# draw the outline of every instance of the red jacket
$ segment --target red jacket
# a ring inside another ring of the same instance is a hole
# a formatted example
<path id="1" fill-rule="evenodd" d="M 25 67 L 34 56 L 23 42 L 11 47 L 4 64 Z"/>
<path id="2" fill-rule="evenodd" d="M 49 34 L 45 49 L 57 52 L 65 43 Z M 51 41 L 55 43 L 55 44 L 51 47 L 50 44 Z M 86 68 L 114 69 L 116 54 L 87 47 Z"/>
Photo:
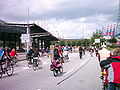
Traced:
<path id="1" fill-rule="evenodd" d="M 104 66 L 109 65 L 108 72 L 108 82 L 120 83 L 120 56 L 115 56 L 108 58 L 108 59 L 101 62 L 100 61 L 100 65 L 103 69 Z"/>
<path id="2" fill-rule="evenodd" d="M 16 52 L 17 51 L 11 51 L 11 54 L 10 54 L 13 58 L 15 55 L 18 56 Z"/>

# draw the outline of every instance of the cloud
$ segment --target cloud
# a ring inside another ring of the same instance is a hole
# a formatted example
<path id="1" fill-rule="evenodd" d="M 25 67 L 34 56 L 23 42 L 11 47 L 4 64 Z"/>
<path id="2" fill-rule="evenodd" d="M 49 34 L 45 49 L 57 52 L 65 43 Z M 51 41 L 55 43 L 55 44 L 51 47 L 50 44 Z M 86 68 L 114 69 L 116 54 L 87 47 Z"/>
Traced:
<path id="1" fill-rule="evenodd" d="M 27 22 L 28 6 L 29 8 L 29 17 L 30 23 L 39 21 L 39 25 L 43 26 L 42 27 L 47 29 L 56 36 L 58 35 L 54 32 L 56 31 L 59 31 L 60 35 L 64 36 L 66 38 L 78 38 L 89 37 L 96 28 L 100 28 L 101 29 L 103 25 L 105 27 L 114 23 L 117 21 L 118 0 L 76 0 L 3 0 L 5 1 L 1 0 L 0 7 L 0 19 L 2 19 L 8 22 L 26 23 Z M 84 26 L 84 28 L 87 32 L 84 31 L 84 35 L 83 33 L 82 26 Z M 95 24 L 98 23 L 99 23 L 99 25 Z M 42 22 L 44 21 L 45 23 Z M 48 28 L 49 26 L 49 30 Z M 68 34 L 69 32 L 69 36 Z"/>

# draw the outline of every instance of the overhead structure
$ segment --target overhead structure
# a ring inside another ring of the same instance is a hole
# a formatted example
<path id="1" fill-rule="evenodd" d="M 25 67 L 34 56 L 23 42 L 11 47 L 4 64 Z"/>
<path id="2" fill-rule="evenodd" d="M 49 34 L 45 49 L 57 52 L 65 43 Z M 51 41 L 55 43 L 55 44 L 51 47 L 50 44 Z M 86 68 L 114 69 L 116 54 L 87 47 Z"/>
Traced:
<path id="1" fill-rule="evenodd" d="M 20 48 L 21 44 L 21 40 L 20 38 L 22 34 L 26 34 L 27 32 L 27 26 L 28 24 L 21 24 L 11 23 L 7 23 L 1 20 L 0 21 L 0 45 L 1 45 L 0 47 L 15 47 L 15 49 L 18 45 Z M 49 47 L 50 43 L 50 41 L 55 41 L 60 40 L 54 36 L 49 32 L 45 30 L 39 26 L 34 23 L 33 24 L 29 24 L 30 32 L 30 36 L 31 40 L 30 39 L 31 45 L 32 46 L 35 48 L 40 48 L 40 49 Z"/>

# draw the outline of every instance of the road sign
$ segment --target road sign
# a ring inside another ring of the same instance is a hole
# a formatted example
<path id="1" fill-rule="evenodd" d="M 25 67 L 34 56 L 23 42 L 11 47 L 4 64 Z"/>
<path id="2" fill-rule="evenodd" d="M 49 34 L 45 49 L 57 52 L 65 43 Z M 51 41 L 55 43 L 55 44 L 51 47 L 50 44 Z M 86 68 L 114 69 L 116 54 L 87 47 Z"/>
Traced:
<path id="1" fill-rule="evenodd" d="M 99 39 L 95 39 L 95 43 L 100 43 L 100 39 L 98 38 Z"/>
<path id="2" fill-rule="evenodd" d="M 21 42 L 23 43 L 30 42 L 30 34 L 22 34 L 21 37 Z"/>

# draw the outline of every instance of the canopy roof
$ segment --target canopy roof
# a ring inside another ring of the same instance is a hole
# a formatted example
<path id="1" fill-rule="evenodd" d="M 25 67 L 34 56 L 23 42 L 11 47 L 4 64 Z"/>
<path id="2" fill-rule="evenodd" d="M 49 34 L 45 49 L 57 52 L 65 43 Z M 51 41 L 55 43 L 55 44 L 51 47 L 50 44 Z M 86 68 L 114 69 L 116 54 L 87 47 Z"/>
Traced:
<path id="1" fill-rule="evenodd" d="M 1 21 L 0 26 L 0 33 L 6 33 L 21 34 L 26 34 L 27 32 L 27 28 L 29 25 L 30 29 L 30 36 L 38 38 L 43 38 L 51 41 L 54 40 L 59 40 L 59 39 L 55 37 L 49 32 L 45 30 L 39 26 L 34 23 L 32 24 L 21 24 L 11 23 L 7 23 L 1 20 L 0 23 Z"/>

